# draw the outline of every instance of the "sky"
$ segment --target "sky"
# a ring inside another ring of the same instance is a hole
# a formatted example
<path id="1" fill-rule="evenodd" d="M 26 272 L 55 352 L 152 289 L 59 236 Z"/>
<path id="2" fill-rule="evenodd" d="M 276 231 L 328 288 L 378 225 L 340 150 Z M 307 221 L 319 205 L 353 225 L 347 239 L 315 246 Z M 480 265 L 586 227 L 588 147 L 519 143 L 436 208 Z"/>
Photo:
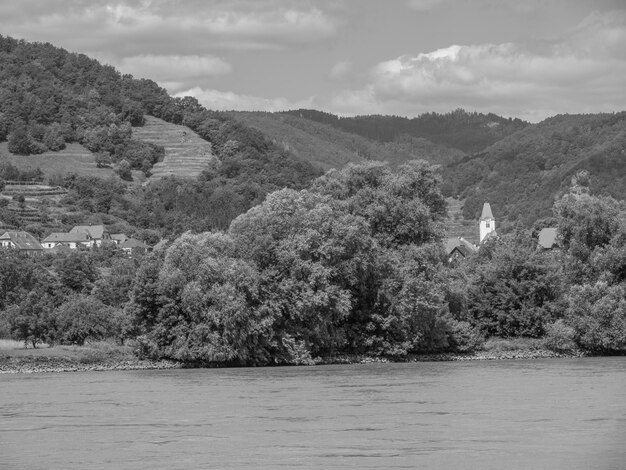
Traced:
<path id="1" fill-rule="evenodd" d="M 0 35 L 50 43 L 73 52 L 81 52 L 139 78 L 152 78 L 174 96 L 192 95 L 209 109 L 273 111 L 308 107 L 341 115 L 385 114 L 413 117 L 426 112 L 447 112 L 460 108 L 537 122 L 555 114 L 626 111 L 626 0 L 130 0 L 118 1 L 92 0 L 0 0 Z"/>

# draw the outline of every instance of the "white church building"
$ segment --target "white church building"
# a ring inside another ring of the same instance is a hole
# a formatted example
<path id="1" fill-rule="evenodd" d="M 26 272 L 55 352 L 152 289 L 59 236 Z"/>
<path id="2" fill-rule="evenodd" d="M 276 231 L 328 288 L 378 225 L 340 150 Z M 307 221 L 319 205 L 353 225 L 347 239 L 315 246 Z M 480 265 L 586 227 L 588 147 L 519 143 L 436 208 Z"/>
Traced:
<path id="1" fill-rule="evenodd" d="M 496 230 L 496 226 L 495 219 L 493 216 L 489 202 L 484 203 L 479 223 L 479 243 L 483 243 L 488 237 L 495 236 L 497 235 Z"/>

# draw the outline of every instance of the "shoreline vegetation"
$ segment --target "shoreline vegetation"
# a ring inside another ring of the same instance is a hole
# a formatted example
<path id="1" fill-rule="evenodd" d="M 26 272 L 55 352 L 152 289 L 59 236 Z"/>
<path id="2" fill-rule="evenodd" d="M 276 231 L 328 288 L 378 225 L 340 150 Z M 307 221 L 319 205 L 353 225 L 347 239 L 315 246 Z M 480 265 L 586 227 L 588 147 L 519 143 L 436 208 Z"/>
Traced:
<path id="1" fill-rule="evenodd" d="M 130 346 L 119 346 L 104 342 L 96 343 L 80 347 L 70 346 L 40 347 L 36 349 L 28 348 L 3 340 L 5 344 L 0 344 L 0 374 L 15 374 L 104 371 L 141 370 L 158 370 L 192 368 L 210 368 L 229 367 L 229 364 L 206 364 L 188 363 L 163 360 L 153 360 L 139 359 L 134 355 Z M 439 362 L 513 360 L 526 360 L 537 359 L 590 357 L 590 353 L 579 351 L 558 352 L 547 349 L 535 340 L 517 340 L 494 339 L 487 341 L 484 349 L 470 353 L 439 353 L 413 354 L 401 358 L 347 354 L 341 354 L 318 358 L 304 365 L 334 365 L 386 363 Z"/>

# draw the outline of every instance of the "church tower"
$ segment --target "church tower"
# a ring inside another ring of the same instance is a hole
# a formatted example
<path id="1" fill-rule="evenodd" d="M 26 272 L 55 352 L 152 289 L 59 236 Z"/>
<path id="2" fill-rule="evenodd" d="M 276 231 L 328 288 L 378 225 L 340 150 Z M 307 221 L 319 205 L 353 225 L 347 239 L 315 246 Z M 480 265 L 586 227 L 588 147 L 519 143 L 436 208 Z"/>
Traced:
<path id="1" fill-rule="evenodd" d="M 491 208 L 489 203 L 485 202 L 483 206 L 482 213 L 480 219 L 479 226 L 480 244 L 493 231 L 495 235 L 495 220 L 492 213 Z"/>

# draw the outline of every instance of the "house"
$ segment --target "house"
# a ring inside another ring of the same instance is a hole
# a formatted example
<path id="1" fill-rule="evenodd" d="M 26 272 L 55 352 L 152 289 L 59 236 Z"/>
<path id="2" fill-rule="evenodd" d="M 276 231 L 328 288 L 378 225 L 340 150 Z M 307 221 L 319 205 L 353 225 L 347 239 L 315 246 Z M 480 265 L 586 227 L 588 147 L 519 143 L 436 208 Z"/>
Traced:
<path id="1" fill-rule="evenodd" d="M 43 247 L 34 236 L 27 232 L 21 231 L 8 231 L 0 236 L 0 248 L 16 249 L 30 255 L 38 255 L 43 253 Z"/>
<path id="2" fill-rule="evenodd" d="M 448 262 L 464 258 L 478 251 L 478 247 L 461 237 L 456 238 L 451 238 L 447 239 L 446 244 L 446 253 L 448 258 Z"/>
<path id="3" fill-rule="evenodd" d="M 544 228 L 539 232 L 538 239 L 538 248 L 541 249 L 548 250 L 553 249 L 558 247 L 557 238 L 557 228 Z"/>
<path id="4" fill-rule="evenodd" d="M 165 250 L 169 243 L 169 239 L 162 239 L 153 247 L 153 251 L 157 252 L 160 251 Z"/>
<path id="5" fill-rule="evenodd" d="M 82 232 L 74 233 L 65 233 L 55 232 L 46 237 L 41 243 L 45 249 L 51 249 L 56 247 L 59 245 L 64 245 L 72 249 L 76 249 L 81 246 L 88 248 L 92 247 L 94 242 L 87 234 Z"/>
<path id="6" fill-rule="evenodd" d="M 121 249 L 129 255 L 144 254 L 148 252 L 150 248 L 149 246 L 139 240 L 132 238 L 130 238 L 119 245 Z"/>
<path id="7" fill-rule="evenodd" d="M 116 245 L 121 245 L 121 244 L 129 239 L 125 234 L 121 233 L 119 234 L 111 234 L 111 241 Z"/>
<path id="8" fill-rule="evenodd" d="M 111 241 L 111 236 L 110 234 L 103 225 L 80 225 L 72 228 L 69 233 L 74 234 L 85 233 L 93 242 L 92 246 L 101 246 L 103 242 Z"/>

